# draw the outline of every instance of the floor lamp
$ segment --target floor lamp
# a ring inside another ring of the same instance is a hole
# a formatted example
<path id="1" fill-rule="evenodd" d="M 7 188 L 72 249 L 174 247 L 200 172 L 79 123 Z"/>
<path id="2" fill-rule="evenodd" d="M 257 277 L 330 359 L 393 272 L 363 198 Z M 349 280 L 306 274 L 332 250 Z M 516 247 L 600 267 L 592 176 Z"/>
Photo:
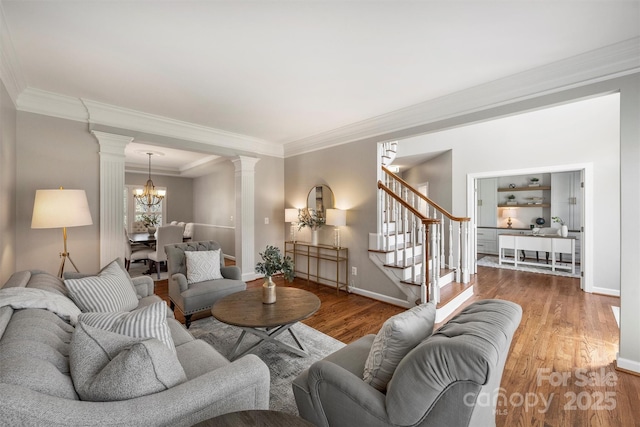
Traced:
<path id="1" fill-rule="evenodd" d="M 87 225 L 92 225 L 92 220 L 88 204 L 85 190 L 67 189 L 60 188 L 61 189 L 41 190 L 37 190 L 34 203 L 31 228 L 35 229 L 62 228 L 63 234 L 63 252 L 59 253 L 62 259 L 58 272 L 58 277 L 62 277 L 66 259 L 67 257 L 77 272 L 79 271 L 67 250 L 67 235 L 66 228 Z"/>

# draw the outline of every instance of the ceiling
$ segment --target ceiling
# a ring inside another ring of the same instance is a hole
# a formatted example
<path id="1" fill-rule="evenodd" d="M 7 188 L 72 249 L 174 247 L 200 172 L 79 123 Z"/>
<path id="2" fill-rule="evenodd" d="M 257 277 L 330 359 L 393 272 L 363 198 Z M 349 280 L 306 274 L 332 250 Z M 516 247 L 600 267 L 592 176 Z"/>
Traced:
<path id="1" fill-rule="evenodd" d="M 275 144 L 292 144 L 300 140 L 438 98 L 635 37 L 640 35 L 640 1 L 521 0 L 305 1 L 276 0 L 154 1 L 67 1 L 1 0 L 2 10 L 21 76 L 27 87 L 108 104 L 243 135 Z M 159 156 L 157 164 L 179 159 L 181 164 L 165 165 L 178 171 L 202 159 L 202 154 Z M 138 160 L 131 154 L 146 149 L 143 143 L 127 151 L 127 164 L 146 165 L 146 156 Z"/>

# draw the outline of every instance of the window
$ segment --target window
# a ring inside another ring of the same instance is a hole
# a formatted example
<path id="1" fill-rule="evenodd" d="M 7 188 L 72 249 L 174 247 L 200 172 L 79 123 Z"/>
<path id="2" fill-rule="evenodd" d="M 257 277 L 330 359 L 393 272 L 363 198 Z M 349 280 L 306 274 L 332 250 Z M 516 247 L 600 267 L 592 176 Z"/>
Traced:
<path id="1" fill-rule="evenodd" d="M 133 196 L 135 189 L 141 186 L 126 185 L 124 191 L 124 224 L 131 233 L 134 221 L 142 221 L 142 215 L 155 215 L 158 220 L 157 226 L 160 226 L 164 224 L 165 208 L 167 199 L 167 195 L 159 204 L 149 207 L 142 205 L 135 200 Z M 157 188 L 167 190 L 164 188 L 159 187 Z"/>

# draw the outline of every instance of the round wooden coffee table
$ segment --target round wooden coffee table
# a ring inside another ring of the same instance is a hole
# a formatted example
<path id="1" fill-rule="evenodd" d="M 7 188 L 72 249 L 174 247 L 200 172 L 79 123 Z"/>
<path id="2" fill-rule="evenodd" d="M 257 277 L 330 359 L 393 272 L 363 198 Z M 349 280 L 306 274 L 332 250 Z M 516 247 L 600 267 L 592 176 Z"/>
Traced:
<path id="1" fill-rule="evenodd" d="M 296 323 L 311 316 L 320 308 L 320 301 L 318 297 L 308 291 L 289 287 L 276 287 L 276 302 L 272 304 L 262 304 L 262 287 L 234 293 L 223 298 L 214 304 L 211 311 L 214 318 L 224 323 L 240 327 L 243 331 L 230 353 L 229 360 L 233 360 L 246 354 L 267 342 L 273 343 L 296 354 L 304 357 L 308 356 L 308 352 L 291 328 Z M 238 354 L 239 348 L 247 333 L 257 336 L 262 340 Z M 286 331 L 290 333 L 297 346 L 297 348 L 275 338 L 281 334 Z"/>

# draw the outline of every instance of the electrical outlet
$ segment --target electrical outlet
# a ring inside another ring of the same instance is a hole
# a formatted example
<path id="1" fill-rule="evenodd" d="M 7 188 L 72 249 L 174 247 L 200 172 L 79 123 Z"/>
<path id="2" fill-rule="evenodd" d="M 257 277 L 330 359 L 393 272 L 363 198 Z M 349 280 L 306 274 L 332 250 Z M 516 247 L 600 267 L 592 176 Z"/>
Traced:
<path id="1" fill-rule="evenodd" d="M 230 222 L 234 222 L 233 221 L 234 218 L 232 214 L 230 217 Z"/>
<path id="2" fill-rule="evenodd" d="M 352 266 L 352 273 L 350 273 L 354 276 L 357 276 L 357 268 L 358 267 Z"/>
<path id="3" fill-rule="evenodd" d="M 264 222 L 264 224 L 268 225 L 269 223 L 269 218 L 267 217 L 265 217 Z"/>

